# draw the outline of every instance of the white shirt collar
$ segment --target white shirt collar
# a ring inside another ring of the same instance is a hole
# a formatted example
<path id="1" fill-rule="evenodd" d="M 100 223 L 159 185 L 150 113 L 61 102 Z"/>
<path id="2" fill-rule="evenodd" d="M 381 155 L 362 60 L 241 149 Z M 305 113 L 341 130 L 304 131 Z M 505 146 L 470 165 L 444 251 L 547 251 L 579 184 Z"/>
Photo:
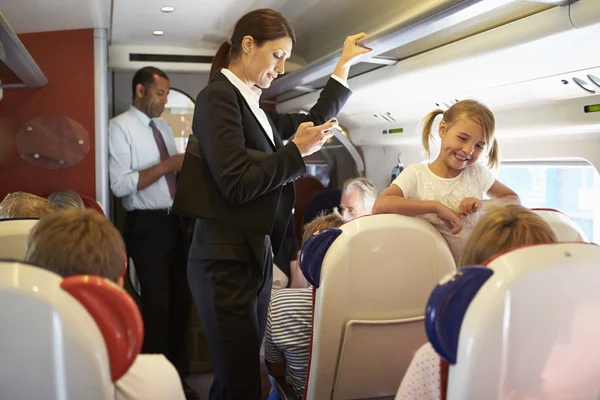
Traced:
<path id="1" fill-rule="evenodd" d="M 140 121 L 143 125 L 148 126 L 153 119 L 150 118 L 144 113 L 132 105 L 131 105 L 129 109 L 129 112 Z"/>
<path id="2" fill-rule="evenodd" d="M 129 109 L 129 112 L 135 117 L 143 124 L 148 126 L 151 120 L 148 116 L 138 109 L 132 105 L 131 105 Z"/>
<path id="3" fill-rule="evenodd" d="M 256 87 L 250 88 L 232 72 L 226 68 L 222 68 L 220 72 L 227 77 L 230 82 L 238 89 L 249 104 L 258 104 L 262 91 Z"/>

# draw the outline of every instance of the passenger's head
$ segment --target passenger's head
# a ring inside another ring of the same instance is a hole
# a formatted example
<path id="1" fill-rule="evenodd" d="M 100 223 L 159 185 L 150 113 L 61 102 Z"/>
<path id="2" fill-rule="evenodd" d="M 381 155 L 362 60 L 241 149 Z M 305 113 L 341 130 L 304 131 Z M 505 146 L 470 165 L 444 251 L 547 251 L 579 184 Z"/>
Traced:
<path id="1" fill-rule="evenodd" d="M 494 115 L 485 105 L 473 100 L 464 100 L 455 104 L 445 112 L 439 109 L 433 111 L 426 116 L 423 123 L 422 142 L 427 154 L 431 154 L 429 143 L 432 135 L 431 131 L 435 119 L 439 114 L 443 115 L 438 131 L 441 141 L 440 156 L 449 167 L 455 170 L 461 170 L 477 161 L 482 153 L 487 154 L 489 167 L 495 167 L 498 163 L 498 144 L 494 137 L 495 123 Z"/>
<path id="2" fill-rule="evenodd" d="M 295 40 L 295 33 L 283 15 L 271 9 L 259 9 L 250 12 L 241 17 L 236 24 L 231 39 L 222 44 L 214 58 L 210 74 L 210 79 L 223 68 L 235 66 L 239 67 L 243 73 L 245 82 L 262 88 L 268 88 L 273 80 L 279 75 L 285 73 L 284 62 L 290 57 Z"/>
<path id="3" fill-rule="evenodd" d="M 323 214 L 316 217 L 312 220 L 304 225 L 302 231 L 302 241 L 301 248 L 309 238 L 317 233 L 322 230 L 330 228 L 337 228 L 343 225 L 345 221 L 342 216 L 336 208 L 331 213 L 324 215 Z M 300 265 L 300 258 L 301 250 L 299 250 L 297 254 L 297 264 Z"/>
<path id="4" fill-rule="evenodd" d="M 340 204 L 343 218 L 347 221 L 351 220 L 360 216 L 367 215 L 372 213 L 372 209 L 378 194 L 377 190 L 373 183 L 366 178 L 361 177 L 352 179 L 346 181 L 343 186 L 341 200 Z"/>
<path id="5" fill-rule="evenodd" d="M 499 206 L 491 209 L 484 214 L 473 229 L 465 245 L 462 255 L 458 264 L 459 266 L 478 265 L 490 258 L 501 253 L 520 246 L 548 243 L 555 243 L 557 240 L 554 232 L 551 228 L 541 217 L 530 210 L 519 205 L 509 204 L 503 206 Z"/>
<path id="6" fill-rule="evenodd" d="M 119 232 L 105 216 L 94 210 L 86 209 L 71 209 L 54 213 L 41 218 L 29 234 L 26 248 L 25 261 L 32 263 L 56 273 L 64 277 L 81 274 L 97 275 L 108 279 L 122 285 L 126 259 L 124 242 Z"/>
<path id="7" fill-rule="evenodd" d="M 309 238 L 318 232 L 324 229 L 331 228 L 335 228 L 339 227 L 345 223 L 344 219 L 335 208 L 334 211 L 326 215 L 320 215 L 315 218 L 311 221 L 304 225 L 303 229 L 302 240 L 302 245 L 304 245 Z"/>
<path id="8" fill-rule="evenodd" d="M 7 195 L 0 203 L 0 219 L 31 218 L 39 218 L 49 213 L 56 211 L 56 207 L 51 202 L 46 199 L 29 193 L 21 192 L 15 192 Z"/>
<path id="9" fill-rule="evenodd" d="M 149 66 L 141 69 L 136 72 L 132 80 L 133 105 L 145 114 L 150 118 L 158 118 L 163 113 L 167 103 L 167 99 L 170 89 L 169 77 L 162 70 Z"/>
<path id="10" fill-rule="evenodd" d="M 54 192 L 48 196 L 48 200 L 53 204 L 60 210 L 73 208 L 80 209 L 84 209 L 85 205 L 82 199 L 76 191 L 70 190 L 60 190 Z"/>

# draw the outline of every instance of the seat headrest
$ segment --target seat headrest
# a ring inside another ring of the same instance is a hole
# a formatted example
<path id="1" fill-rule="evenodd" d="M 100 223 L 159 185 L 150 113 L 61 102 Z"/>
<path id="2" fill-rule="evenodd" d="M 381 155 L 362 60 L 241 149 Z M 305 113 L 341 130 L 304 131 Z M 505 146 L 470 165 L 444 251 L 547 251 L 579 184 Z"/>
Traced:
<path id="1" fill-rule="evenodd" d="M 35 218 L 21 218 L 19 219 L 4 219 L 0 220 L 0 259 L 10 259 L 23 260 L 24 258 L 26 247 L 26 242 L 32 228 L 38 223 L 39 219 Z"/>
<path id="2" fill-rule="evenodd" d="M 494 273 L 490 268 L 478 266 L 462 268 L 448 275 L 435 287 L 430 297 L 426 308 L 425 323 L 426 332 L 429 340 L 437 353 L 449 363 L 454 364 L 456 359 L 460 329 L 465 314 L 471 302 L 481 287 Z"/>
<path id="3" fill-rule="evenodd" d="M 308 239 L 302 248 L 300 259 L 301 270 L 309 283 L 317 288 L 319 288 L 322 263 L 328 249 L 335 240 L 342 232 L 342 230 L 338 228 L 329 228 L 320 231 Z"/>
<path id="4" fill-rule="evenodd" d="M 65 278 L 61 284 L 61 288 L 70 294 L 82 304 L 94 319 L 104 339 L 108 351 L 112 378 L 114 383 L 126 373 L 135 360 L 141 349 L 144 333 L 142 319 L 135 302 L 126 292 L 110 281 L 98 276 L 80 275 Z"/>
<path id="5" fill-rule="evenodd" d="M 80 196 L 86 208 L 89 208 L 94 209 L 102 214 L 106 214 L 105 213 L 102 207 L 97 201 L 90 197 L 85 195 L 80 194 Z"/>
<path id="6" fill-rule="evenodd" d="M 589 242 L 586 234 L 574 220 L 567 215 L 555 209 L 543 208 L 536 208 L 531 209 L 544 220 L 551 227 L 555 234 L 558 241 L 561 242 Z"/>
<path id="7" fill-rule="evenodd" d="M 12 218 L 8 219 L 0 219 L 0 232 L 9 232 L 19 227 L 24 227 L 28 228 L 34 226 L 39 220 L 39 218 Z"/>
<path id="8" fill-rule="evenodd" d="M 533 398 L 567 398 L 590 399 L 598 396 L 597 380 L 600 375 L 600 352 L 596 350 L 600 328 L 600 292 L 597 287 L 600 277 L 600 246 L 588 243 L 570 242 L 531 245 L 519 247 L 489 260 L 486 268 L 476 267 L 464 274 L 465 283 L 456 282 L 453 294 L 447 295 L 451 307 L 467 309 L 465 313 L 457 317 L 450 315 L 436 317 L 437 321 L 449 320 L 457 326 L 449 330 L 453 341 L 459 332 L 458 347 L 433 342 L 440 335 L 429 336 L 437 351 L 452 364 L 449 371 L 448 399 Z M 483 276 L 467 279 L 477 268 Z M 460 297 L 472 297 L 471 302 L 463 301 Z M 446 311 L 437 306 L 440 315 Z"/>
<path id="9" fill-rule="evenodd" d="M 98 276 L 81 275 L 64 278 L 44 269 L 23 262 L 0 260 L 0 295 L 6 302 L 10 301 L 10 307 L 17 310 L 22 306 L 18 303 L 29 304 L 34 301 L 40 314 L 35 318 L 45 318 L 56 319 L 56 323 L 51 326 L 39 324 L 37 334 L 52 342 L 57 337 L 62 337 L 63 344 L 58 348 L 66 354 L 57 354 L 56 357 L 65 358 L 64 368 L 70 365 L 69 360 L 76 364 L 93 360 L 96 364 L 102 357 L 84 354 L 98 352 L 102 347 L 98 347 L 98 330 L 103 340 L 108 358 L 112 381 L 116 382 L 131 366 L 140 352 L 143 340 L 143 323 L 137 306 L 131 297 L 121 288 L 114 283 Z M 3 313 L 14 320 L 8 322 L 22 326 L 31 326 L 31 315 Z M 21 337 L 3 337 L 3 340 L 19 342 Z M 36 354 L 28 354 L 27 357 L 36 359 Z M 86 310 L 91 319 L 85 316 Z M 74 342 L 64 344 L 65 340 Z M 45 334 L 42 330 L 49 329 Z"/>

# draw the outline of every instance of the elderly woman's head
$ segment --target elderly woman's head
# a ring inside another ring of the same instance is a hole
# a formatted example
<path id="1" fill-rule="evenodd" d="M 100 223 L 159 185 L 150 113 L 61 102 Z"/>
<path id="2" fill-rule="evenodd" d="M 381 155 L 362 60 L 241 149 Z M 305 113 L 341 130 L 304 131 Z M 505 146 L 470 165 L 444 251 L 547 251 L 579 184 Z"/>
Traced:
<path id="1" fill-rule="evenodd" d="M 46 199 L 26 192 L 14 192 L 7 195 L 0 203 L 0 219 L 33 218 L 39 218 L 45 215 L 56 211 L 56 206 Z"/>
<path id="2" fill-rule="evenodd" d="M 69 209 L 73 208 L 78 209 L 84 209 L 85 205 L 81 197 L 75 191 L 71 190 L 60 190 L 52 193 L 47 199 L 59 209 Z"/>

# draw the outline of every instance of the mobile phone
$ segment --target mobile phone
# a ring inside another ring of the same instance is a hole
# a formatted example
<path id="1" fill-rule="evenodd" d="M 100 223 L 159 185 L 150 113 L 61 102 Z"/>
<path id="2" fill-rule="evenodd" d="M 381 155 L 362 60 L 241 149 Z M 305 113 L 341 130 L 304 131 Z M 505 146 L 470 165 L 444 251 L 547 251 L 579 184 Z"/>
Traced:
<path id="1" fill-rule="evenodd" d="M 338 125 L 334 126 L 334 129 L 338 129 L 336 130 L 341 131 L 341 128 L 339 127 L 339 121 L 338 122 L 337 118 L 334 117 L 332 118 L 328 121 L 326 122 L 328 123 L 333 122 L 337 122 L 338 124 Z"/>

